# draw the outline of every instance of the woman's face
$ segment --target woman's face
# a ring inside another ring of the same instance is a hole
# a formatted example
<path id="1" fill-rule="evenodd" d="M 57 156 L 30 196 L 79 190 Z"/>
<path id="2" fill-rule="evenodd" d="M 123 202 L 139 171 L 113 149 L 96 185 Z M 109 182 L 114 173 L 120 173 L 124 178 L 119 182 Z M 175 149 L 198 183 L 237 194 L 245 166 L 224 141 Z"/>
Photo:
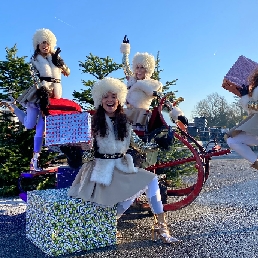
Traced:
<path id="1" fill-rule="evenodd" d="M 110 92 L 107 93 L 107 94 L 103 96 L 102 101 L 102 105 L 104 109 L 105 110 L 107 115 L 111 117 L 115 115 L 114 111 L 115 112 L 118 106 L 119 102 L 117 98 L 117 94 Z"/>
<path id="2" fill-rule="evenodd" d="M 136 77 L 138 80 L 142 80 L 145 79 L 146 71 L 146 70 L 143 66 L 143 65 L 138 64 L 136 67 L 135 73 Z"/>
<path id="3" fill-rule="evenodd" d="M 47 41 L 43 41 L 43 42 L 39 44 L 40 55 L 41 54 L 42 56 L 46 56 L 49 52 L 50 54 L 50 47 L 48 42 Z"/>

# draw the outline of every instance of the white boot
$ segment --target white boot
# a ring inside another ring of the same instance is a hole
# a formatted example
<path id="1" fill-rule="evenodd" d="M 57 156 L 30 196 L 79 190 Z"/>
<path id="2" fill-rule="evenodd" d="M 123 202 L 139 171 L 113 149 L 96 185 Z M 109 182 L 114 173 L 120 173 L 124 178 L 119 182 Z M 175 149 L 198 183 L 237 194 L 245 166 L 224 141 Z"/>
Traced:
<path id="1" fill-rule="evenodd" d="M 40 153 L 35 153 L 34 152 L 33 157 L 31 160 L 30 167 L 30 171 L 39 171 L 43 170 L 38 166 L 38 159 L 40 155 L 38 154 Z"/>

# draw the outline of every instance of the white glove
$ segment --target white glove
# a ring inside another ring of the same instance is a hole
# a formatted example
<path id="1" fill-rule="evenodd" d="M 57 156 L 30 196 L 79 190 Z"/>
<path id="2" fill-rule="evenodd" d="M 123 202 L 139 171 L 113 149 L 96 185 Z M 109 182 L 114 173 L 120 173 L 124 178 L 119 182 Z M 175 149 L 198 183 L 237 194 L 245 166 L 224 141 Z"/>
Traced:
<path id="1" fill-rule="evenodd" d="M 173 108 L 169 113 L 170 118 L 175 121 L 179 120 L 178 119 L 178 116 L 184 116 L 184 114 L 181 109 L 177 108 L 179 107 L 174 106 Z"/>

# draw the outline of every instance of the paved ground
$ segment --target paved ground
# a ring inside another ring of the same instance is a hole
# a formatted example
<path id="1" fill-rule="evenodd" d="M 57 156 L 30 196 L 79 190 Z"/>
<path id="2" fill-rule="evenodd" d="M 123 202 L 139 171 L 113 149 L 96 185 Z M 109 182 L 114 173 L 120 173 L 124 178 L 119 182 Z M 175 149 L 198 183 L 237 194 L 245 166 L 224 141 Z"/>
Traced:
<path id="1" fill-rule="evenodd" d="M 152 222 L 152 218 L 146 213 L 133 213 L 125 215 L 119 220 L 118 227 L 124 237 L 123 241 L 116 246 L 61 257 L 153 257 L 177 257 L 181 258 L 194 257 L 217 257 L 221 258 L 228 257 L 238 257 L 249 258 L 258 257 L 258 173 L 254 170 L 250 168 L 250 163 L 231 154 L 225 159 L 215 159 L 211 161 L 210 176 L 198 198 L 190 205 L 180 210 L 167 213 L 168 221 L 175 237 L 179 238 L 181 242 L 176 244 L 168 245 L 158 242 L 152 242 L 150 236 L 150 229 Z M 6 200 L 0 200 L 0 258 L 39 258 L 48 257 L 41 251 L 25 238 L 25 207 L 19 199 L 15 200 Z"/>

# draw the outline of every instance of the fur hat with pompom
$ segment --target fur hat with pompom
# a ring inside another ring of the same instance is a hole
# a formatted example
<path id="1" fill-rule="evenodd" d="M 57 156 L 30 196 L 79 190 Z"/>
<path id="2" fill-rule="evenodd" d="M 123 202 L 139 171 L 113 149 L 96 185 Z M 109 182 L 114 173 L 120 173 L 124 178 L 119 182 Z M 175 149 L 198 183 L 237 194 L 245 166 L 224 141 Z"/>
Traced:
<path id="1" fill-rule="evenodd" d="M 146 79 L 150 78 L 154 71 L 155 67 L 155 59 L 153 55 L 146 53 L 148 52 L 142 53 L 137 52 L 134 56 L 133 59 L 132 64 L 133 68 L 133 72 L 135 73 L 137 65 L 142 65 L 146 70 Z"/>
<path id="2" fill-rule="evenodd" d="M 111 92 L 117 94 L 117 98 L 122 106 L 125 104 L 127 93 L 127 87 L 123 82 L 118 79 L 108 77 L 105 78 L 95 83 L 94 84 L 91 91 L 94 104 L 95 108 L 98 108 L 102 103 L 102 98 L 109 92 Z"/>
<path id="3" fill-rule="evenodd" d="M 45 41 L 49 44 L 51 52 L 52 51 L 53 51 L 56 45 L 57 40 L 54 34 L 48 29 L 43 28 L 36 31 L 33 37 L 33 44 L 34 50 L 36 50 L 38 45 Z"/>

